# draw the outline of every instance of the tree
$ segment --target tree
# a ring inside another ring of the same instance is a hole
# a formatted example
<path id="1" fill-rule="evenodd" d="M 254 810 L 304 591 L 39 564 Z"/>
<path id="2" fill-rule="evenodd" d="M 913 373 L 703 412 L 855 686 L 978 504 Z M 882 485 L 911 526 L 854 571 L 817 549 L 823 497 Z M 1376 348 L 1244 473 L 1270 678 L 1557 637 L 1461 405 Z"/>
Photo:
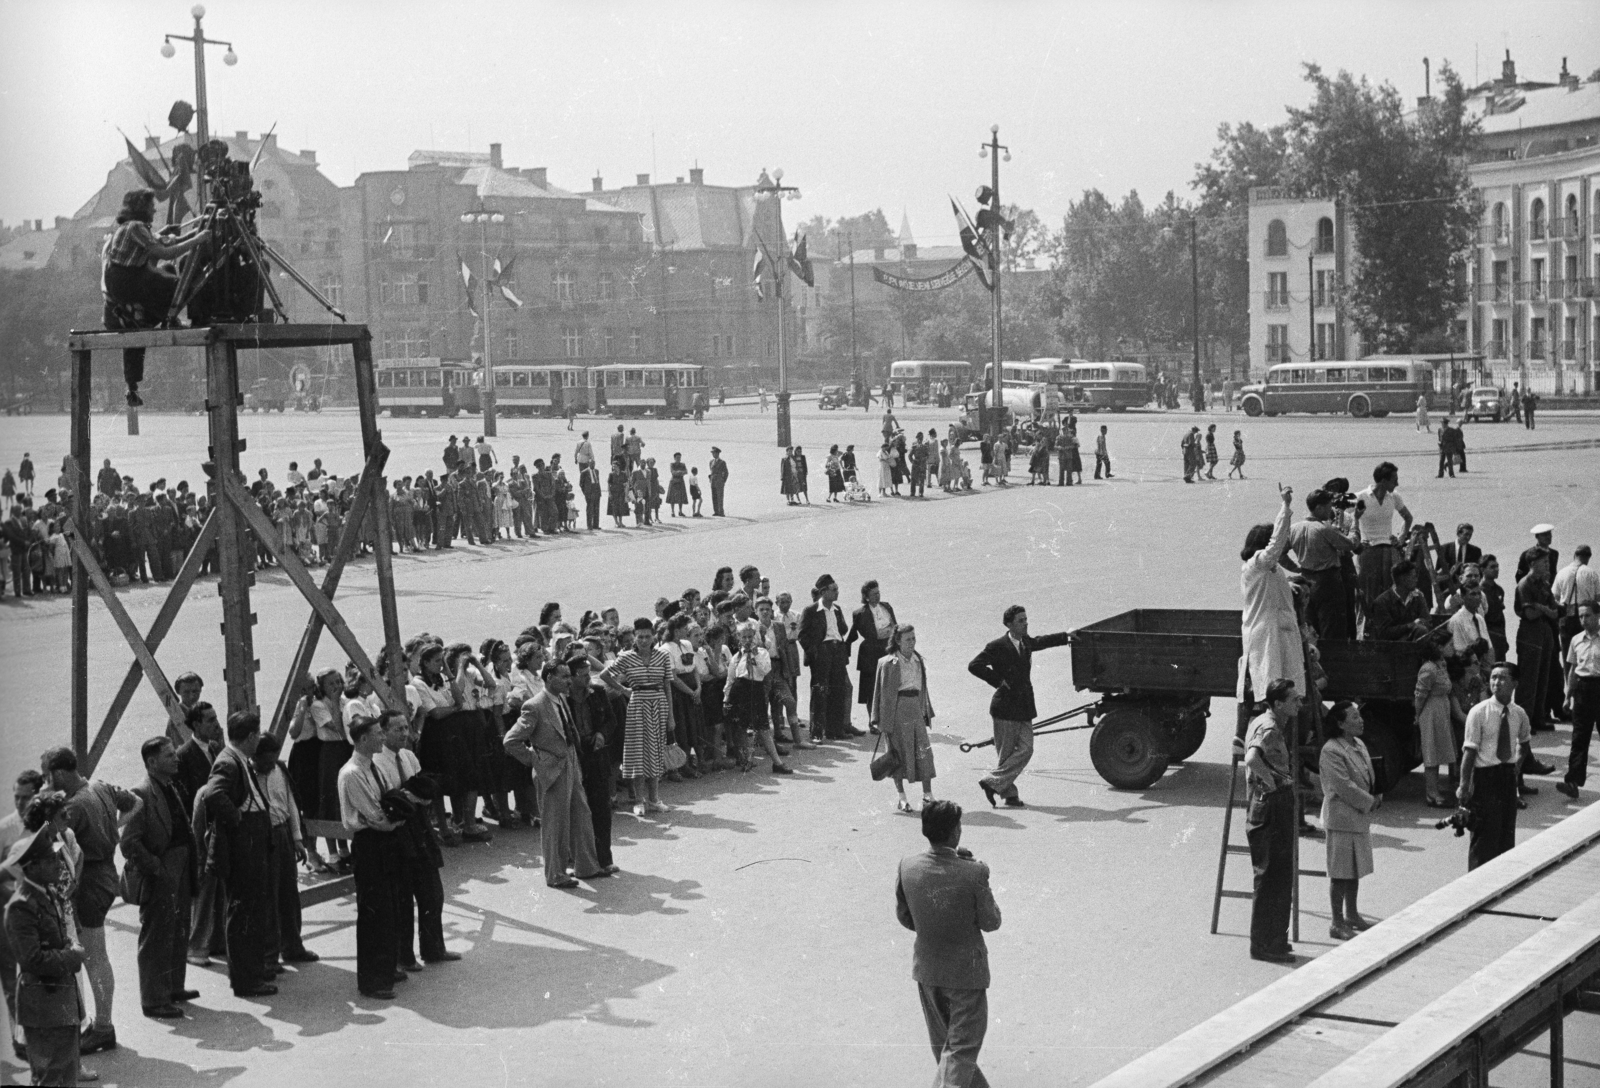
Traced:
<path id="1" fill-rule="evenodd" d="M 1226 340 L 1232 348 L 1249 344 L 1249 279 L 1248 212 L 1251 188 L 1281 184 L 1289 151 L 1285 125 L 1262 129 L 1247 122 L 1234 126 L 1225 123 L 1218 128 L 1218 143 L 1208 163 L 1197 164 L 1193 186 L 1199 197 L 1197 208 L 1200 266 L 1202 335 Z"/>
<path id="2" fill-rule="evenodd" d="M 818 214 L 800 224 L 799 231 L 807 237 L 809 253 L 815 257 L 832 259 L 841 254 L 847 255 L 851 247 L 857 250 L 895 247 L 898 243 L 883 211 L 879 208 L 854 216 L 848 216 L 832 221 Z"/>

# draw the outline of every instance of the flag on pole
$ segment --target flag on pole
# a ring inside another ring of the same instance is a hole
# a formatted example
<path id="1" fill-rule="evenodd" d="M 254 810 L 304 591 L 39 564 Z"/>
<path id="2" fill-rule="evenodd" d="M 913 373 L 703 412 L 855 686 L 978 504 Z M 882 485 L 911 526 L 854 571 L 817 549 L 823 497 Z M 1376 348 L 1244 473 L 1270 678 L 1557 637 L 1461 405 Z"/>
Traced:
<path id="1" fill-rule="evenodd" d="M 758 300 L 764 300 L 765 294 L 763 276 L 767 263 L 764 246 L 761 246 L 755 255 L 752 271 L 752 286 Z"/>
<path id="2" fill-rule="evenodd" d="M 512 282 L 511 271 L 515 261 L 515 256 L 503 264 L 498 257 L 494 260 L 491 284 L 514 309 L 520 309 L 523 303 L 514 293 L 508 283 Z"/>
<path id="3" fill-rule="evenodd" d="M 957 220 L 961 246 L 983 285 L 993 292 L 993 279 L 991 272 L 989 247 L 986 240 L 961 205 L 952 197 L 952 209 Z"/>
<path id="4" fill-rule="evenodd" d="M 793 248 L 788 258 L 789 265 L 797 277 L 809 287 L 815 287 L 813 266 L 807 255 L 807 238 L 797 230 L 794 236 Z"/>
<path id="5" fill-rule="evenodd" d="M 476 303 L 476 280 L 468 263 L 457 255 L 462 279 L 466 293 L 468 309 L 478 317 L 478 309 Z"/>
<path id="6" fill-rule="evenodd" d="M 144 185 L 153 190 L 160 196 L 164 196 L 169 183 L 143 155 L 125 134 L 123 134 L 133 169 Z"/>

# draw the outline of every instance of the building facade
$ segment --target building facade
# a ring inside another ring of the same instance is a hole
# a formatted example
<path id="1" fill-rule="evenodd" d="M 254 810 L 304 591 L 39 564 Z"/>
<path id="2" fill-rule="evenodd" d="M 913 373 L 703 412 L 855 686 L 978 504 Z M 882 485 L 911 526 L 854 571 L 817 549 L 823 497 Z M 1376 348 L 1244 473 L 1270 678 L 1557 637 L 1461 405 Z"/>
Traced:
<path id="1" fill-rule="evenodd" d="M 1278 187 L 1257 187 L 1250 190 L 1248 220 L 1250 325 L 1250 375 L 1257 379 L 1274 363 L 1359 357 L 1361 349 L 1357 331 L 1342 311 L 1340 285 L 1345 281 L 1351 248 L 1345 219 L 1334 200 L 1297 198 Z"/>

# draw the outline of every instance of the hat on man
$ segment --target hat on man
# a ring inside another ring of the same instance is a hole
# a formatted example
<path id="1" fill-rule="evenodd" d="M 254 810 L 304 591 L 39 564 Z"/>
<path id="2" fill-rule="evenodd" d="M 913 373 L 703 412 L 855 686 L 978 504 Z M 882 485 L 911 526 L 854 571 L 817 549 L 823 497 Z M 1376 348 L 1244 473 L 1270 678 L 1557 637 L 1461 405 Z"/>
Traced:
<path id="1" fill-rule="evenodd" d="M 719 447 L 712 446 L 710 452 L 714 455 L 720 455 L 721 451 Z"/>
<path id="2" fill-rule="evenodd" d="M 1554 526 L 1548 523 L 1539 523 L 1531 528 L 1530 533 L 1535 536 L 1554 533 Z"/>
<path id="3" fill-rule="evenodd" d="M 37 830 L 26 833 L 13 844 L 1 865 L 20 873 L 24 866 L 47 856 L 53 851 L 55 841 L 47 826 Z"/>

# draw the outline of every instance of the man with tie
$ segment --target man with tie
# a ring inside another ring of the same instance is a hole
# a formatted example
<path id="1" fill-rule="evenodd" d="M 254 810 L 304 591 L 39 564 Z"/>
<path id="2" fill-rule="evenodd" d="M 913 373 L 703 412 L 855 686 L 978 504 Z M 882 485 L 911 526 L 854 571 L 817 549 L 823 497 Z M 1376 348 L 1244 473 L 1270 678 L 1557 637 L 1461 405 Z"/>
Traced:
<path id="1" fill-rule="evenodd" d="M 568 889 L 577 887 L 579 881 L 615 874 L 616 865 L 601 866 L 596 854 L 593 823 L 582 782 L 578 738 L 566 697 L 572 687 L 569 667 L 560 661 L 548 663 L 540 670 L 545 689 L 523 704 L 518 721 L 503 739 L 506 753 L 534 770 L 546 883 L 553 888 Z"/>
<path id="2" fill-rule="evenodd" d="M 993 808 L 997 795 L 1004 798 L 1007 807 L 1026 808 L 1014 784 L 1031 759 L 1033 752 L 1033 719 L 1037 713 L 1031 678 L 1031 658 L 1034 651 L 1068 644 L 1071 636 L 1067 631 L 1033 638 L 1028 632 L 1028 617 L 1024 606 L 1014 603 L 1003 612 L 1003 623 L 1007 630 L 1005 635 L 989 643 L 968 665 L 969 672 L 995 689 L 990 705 L 995 747 L 999 762 L 995 771 L 980 781 L 980 785 Z"/>
<path id="3" fill-rule="evenodd" d="M 400 901 L 404 860 L 398 833 L 401 824 L 387 815 L 381 800 L 386 792 L 400 784 L 383 782 L 372 758 L 384 748 L 384 735 L 377 718 L 357 717 L 346 728 L 355 750 L 339 772 L 337 782 L 341 820 L 352 841 L 351 853 L 357 900 L 357 983 L 361 995 L 379 1000 L 394 1000 L 394 985 L 407 977 L 398 968 Z"/>
<path id="4" fill-rule="evenodd" d="M 729 474 L 728 466 L 721 456 L 720 448 L 713 446 L 710 451 L 711 455 L 708 476 L 712 495 L 713 517 L 725 517 L 724 504 L 724 493 Z"/>
<path id="5" fill-rule="evenodd" d="M 1502 661 L 1494 666 L 1490 678 L 1491 697 L 1475 705 L 1468 713 L 1465 725 L 1458 798 L 1460 806 L 1471 810 L 1468 868 L 1473 869 L 1514 847 L 1518 796 L 1517 769 L 1519 759 L 1531 757 L 1531 725 L 1526 711 L 1512 700 L 1517 681 L 1516 666 Z"/>
<path id="6" fill-rule="evenodd" d="M 121 849 L 125 859 L 122 888 L 124 899 L 138 906 L 140 922 L 137 957 L 141 1003 L 144 1016 L 162 1019 L 182 1019 L 183 1013 L 176 1003 L 199 997 L 198 991 L 185 989 L 190 903 L 196 867 L 189 812 L 173 781 L 178 773 L 178 757 L 170 740 L 163 735 L 147 739 L 139 749 L 148 774 L 145 782 L 132 791 L 143 804 L 121 829 Z"/>
<path id="7" fill-rule="evenodd" d="M 227 717 L 227 743 L 213 762 L 210 778 L 202 792 L 207 812 L 224 843 L 225 864 L 219 874 L 226 908 L 226 941 L 230 984 L 237 997 L 272 996 L 278 989 L 266 981 L 266 911 L 269 907 L 269 855 L 271 832 L 269 805 L 251 761 L 260 737 L 260 716 L 252 711 L 237 711 Z"/>
<path id="8" fill-rule="evenodd" d="M 802 612 L 799 637 L 811 678 L 810 726 L 812 734 L 838 740 L 864 735 L 865 731 L 849 726 L 847 627 L 842 608 L 837 605 L 838 586 L 830 574 L 822 574 L 815 583 L 816 600 Z"/>

